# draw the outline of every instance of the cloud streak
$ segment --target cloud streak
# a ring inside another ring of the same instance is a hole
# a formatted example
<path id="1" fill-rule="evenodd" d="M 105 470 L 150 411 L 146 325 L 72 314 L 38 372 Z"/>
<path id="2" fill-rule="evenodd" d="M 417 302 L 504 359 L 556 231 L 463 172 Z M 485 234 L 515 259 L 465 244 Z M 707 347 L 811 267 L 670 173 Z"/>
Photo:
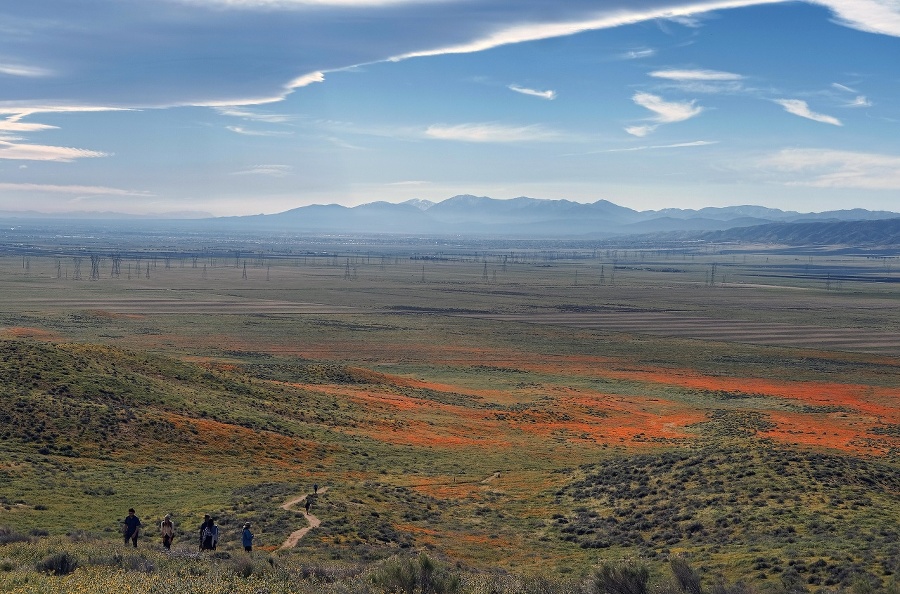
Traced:
<path id="1" fill-rule="evenodd" d="M 636 104 L 654 112 L 655 116 L 650 118 L 651 124 L 626 127 L 625 132 L 638 137 L 643 137 L 654 131 L 659 125 L 684 121 L 700 114 L 704 108 L 695 105 L 695 101 L 683 102 L 668 102 L 656 95 L 644 92 L 637 92 L 632 98 Z"/>
<path id="2" fill-rule="evenodd" d="M 734 81 L 744 79 L 742 75 L 726 72 L 710 70 L 680 70 L 675 69 L 671 70 L 658 70 L 648 74 L 653 77 L 679 81 Z"/>
<path id="3" fill-rule="evenodd" d="M 883 154 L 821 149 L 786 149 L 763 158 L 757 163 L 761 168 L 789 174 L 793 174 L 793 178 L 783 182 L 787 185 L 823 188 L 847 188 L 873 190 L 900 190 L 900 156 Z"/>
<path id="4" fill-rule="evenodd" d="M 292 173 L 293 167 L 288 165 L 270 164 L 265 165 L 259 165 L 243 170 L 232 172 L 232 175 L 259 175 L 273 177 L 284 177 L 289 175 Z"/>
<path id="5" fill-rule="evenodd" d="M 42 145 L 24 144 L 13 142 L 8 139 L 0 139 L 0 159 L 66 162 L 71 162 L 78 159 L 89 158 L 108 157 L 108 153 L 77 148 Z"/>
<path id="6" fill-rule="evenodd" d="M 819 113 L 813 112 L 805 101 L 794 99 L 778 99 L 773 101 L 780 105 L 789 113 L 811 120 L 836 126 L 843 126 L 842 122 L 834 117 Z"/>
<path id="7" fill-rule="evenodd" d="M 397 61 L 411 58 L 453 54 L 459 54 L 479 52 L 506 45 L 574 35 L 588 31 L 613 28 L 658 19 L 671 19 L 719 10 L 744 7 L 753 5 L 779 3 L 787 0 L 719 0 L 721 1 L 687 3 L 680 6 L 665 5 L 642 9 L 629 9 L 626 5 L 614 7 L 577 20 L 543 23 L 534 23 L 500 26 L 492 32 L 466 42 L 396 55 L 390 60 Z"/>
<path id="8" fill-rule="evenodd" d="M 550 90 L 543 91 L 519 86 L 514 84 L 512 84 L 507 87 L 513 91 L 522 94 L 536 97 L 548 100 L 554 100 L 557 95 L 556 91 Z"/>
<path id="9" fill-rule="evenodd" d="M 99 186 L 69 185 L 36 184 L 34 183 L 0 183 L 0 190 L 9 191 L 16 191 L 91 195 L 128 196 L 143 196 L 143 197 L 154 196 L 151 192 L 127 190 L 123 189 Z"/>
<path id="10" fill-rule="evenodd" d="M 511 126 L 493 123 L 468 123 L 455 125 L 431 125 L 425 131 L 425 137 L 433 139 L 479 143 L 504 143 L 560 141 L 564 135 L 556 131 L 548 129 L 539 125 Z"/>
<path id="11" fill-rule="evenodd" d="M 52 71 L 42 68 L 18 64 L 4 63 L 0 62 L 0 75 L 4 75 L 31 78 L 36 78 L 49 76 L 53 75 Z"/>
<path id="12" fill-rule="evenodd" d="M 696 147 L 718 144 L 720 141 L 692 141 L 690 142 L 678 143 L 663 145 L 648 145 L 636 147 L 632 147 L 617 149 L 611 149 L 599 152 L 609 153 L 622 152 L 630 152 L 648 150 L 650 150 Z"/>

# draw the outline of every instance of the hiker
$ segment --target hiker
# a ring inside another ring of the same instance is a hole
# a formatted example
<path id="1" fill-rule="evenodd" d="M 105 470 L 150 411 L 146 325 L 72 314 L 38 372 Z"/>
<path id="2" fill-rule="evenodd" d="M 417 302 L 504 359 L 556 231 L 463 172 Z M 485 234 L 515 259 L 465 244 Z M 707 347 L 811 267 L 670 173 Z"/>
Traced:
<path id="1" fill-rule="evenodd" d="M 211 517 L 208 514 L 204 516 L 204 521 L 200 527 L 200 551 L 209 550 L 213 550 L 213 533 L 214 523 Z"/>
<path id="2" fill-rule="evenodd" d="M 313 486 L 314 490 L 314 494 L 317 494 L 318 489 L 318 485 L 316 482 Z"/>
<path id="3" fill-rule="evenodd" d="M 310 495 L 306 497 L 305 502 L 305 507 L 306 513 L 308 516 L 311 505 L 311 499 L 312 495 Z"/>
<path id="4" fill-rule="evenodd" d="M 212 528 L 212 550 L 216 550 L 219 538 L 219 526 L 215 523 L 215 519 L 213 519 Z"/>
<path id="5" fill-rule="evenodd" d="M 254 536 L 250 529 L 251 525 L 249 522 L 244 524 L 242 532 L 242 544 L 246 552 L 251 553 L 252 551 L 252 545 Z"/>
<path id="6" fill-rule="evenodd" d="M 170 514 L 166 514 L 160 525 L 160 531 L 162 538 L 164 548 L 168 551 L 171 547 L 172 542 L 174 538 L 174 523 L 172 522 Z"/>
<path id="7" fill-rule="evenodd" d="M 123 521 L 124 544 L 127 545 L 130 539 L 133 544 L 133 548 L 137 548 L 137 541 L 141 524 L 141 522 L 135 514 L 135 509 L 129 508 L 127 517 Z"/>

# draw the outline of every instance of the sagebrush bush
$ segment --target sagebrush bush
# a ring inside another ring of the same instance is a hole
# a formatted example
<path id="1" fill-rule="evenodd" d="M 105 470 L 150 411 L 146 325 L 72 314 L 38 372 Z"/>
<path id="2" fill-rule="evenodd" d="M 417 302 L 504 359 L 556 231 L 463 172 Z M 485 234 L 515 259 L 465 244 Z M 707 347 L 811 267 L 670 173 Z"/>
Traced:
<path id="1" fill-rule="evenodd" d="M 78 565 L 78 561 L 74 556 L 67 552 L 62 552 L 47 556 L 37 564 L 37 570 L 42 573 L 48 573 L 54 575 L 65 575 L 74 572 Z"/>
<path id="2" fill-rule="evenodd" d="M 394 558 L 383 563 L 371 577 L 374 584 L 388 594 L 454 594 L 460 587 L 460 578 L 422 553 L 416 559 L 404 558 Z"/>
<path id="3" fill-rule="evenodd" d="M 0 526 L 0 545 L 18 542 L 26 542 L 31 540 L 30 537 L 17 532 L 13 529 L 5 526 Z"/>
<path id="4" fill-rule="evenodd" d="M 643 564 L 630 560 L 624 560 L 615 562 L 603 562 L 595 572 L 591 584 L 593 594 L 648 594 L 649 570 Z"/>

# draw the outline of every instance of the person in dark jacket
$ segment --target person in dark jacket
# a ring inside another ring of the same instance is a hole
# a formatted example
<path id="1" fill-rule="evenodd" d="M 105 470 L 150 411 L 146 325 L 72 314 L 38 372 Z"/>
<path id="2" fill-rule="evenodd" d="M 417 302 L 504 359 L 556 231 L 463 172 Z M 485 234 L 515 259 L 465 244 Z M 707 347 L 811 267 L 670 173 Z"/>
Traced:
<path id="1" fill-rule="evenodd" d="M 214 549 L 214 535 L 215 525 L 213 519 L 208 515 L 204 515 L 204 521 L 200 527 L 200 549 L 201 551 Z"/>
<path id="2" fill-rule="evenodd" d="M 123 526 L 124 542 L 127 547 L 129 540 L 132 542 L 134 548 L 137 548 L 137 541 L 141 524 L 140 520 L 135 514 L 135 509 L 129 508 L 127 517 L 123 521 Z"/>
<path id="3" fill-rule="evenodd" d="M 242 545 L 245 551 L 249 553 L 252 552 L 252 545 L 254 536 L 250 529 L 251 527 L 250 522 L 244 524 L 242 532 Z"/>

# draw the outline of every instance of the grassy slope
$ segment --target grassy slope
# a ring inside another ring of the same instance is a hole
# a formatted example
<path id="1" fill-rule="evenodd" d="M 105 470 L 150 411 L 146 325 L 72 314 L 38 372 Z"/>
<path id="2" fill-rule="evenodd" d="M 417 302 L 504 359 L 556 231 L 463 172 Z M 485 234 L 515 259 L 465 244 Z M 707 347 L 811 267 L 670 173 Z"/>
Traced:
<path id="1" fill-rule="evenodd" d="M 899 523 L 896 484 L 860 485 L 854 477 L 897 471 L 897 360 L 867 355 L 680 340 L 463 319 L 424 313 L 367 313 L 307 316 L 271 314 L 227 315 L 152 313 L 122 316 L 98 308 L 25 310 L 19 305 L 4 316 L 5 334 L 40 338 L 3 342 L 0 473 L 1 524 L 60 533 L 76 528 L 113 532 L 125 508 L 135 506 L 146 521 L 173 511 L 182 527 L 193 527 L 205 512 L 216 513 L 231 539 L 242 521 L 253 520 L 262 546 L 273 547 L 304 520 L 276 507 L 316 482 L 332 486 L 313 508 L 324 523 L 296 549 L 305 558 L 376 558 L 407 547 L 433 547 L 475 566 L 582 573 L 599 559 L 689 551 L 711 572 L 770 585 L 801 562 L 812 588 L 836 577 L 845 585 L 863 572 L 885 582 L 898 555 L 880 528 Z M 600 306 L 658 302 L 713 311 L 729 301 L 723 293 L 696 293 L 627 285 L 597 289 L 525 283 L 524 271 L 513 288 L 470 287 L 464 279 L 441 285 L 409 286 L 396 277 L 351 287 L 329 278 L 317 285 L 249 287 L 239 295 L 336 303 L 528 311 L 580 301 Z M 84 302 L 127 293 L 119 283 L 70 285 Z M 179 300 L 238 293 L 222 284 L 201 288 L 195 278 Z M 784 308 L 786 319 L 809 323 L 822 303 L 806 296 L 814 311 Z M 823 460 L 836 468 L 827 481 L 810 470 Z M 639 475 L 652 482 L 660 502 L 642 495 Z M 610 499 L 625 472 L 636 481 Z M 705 473 L 687 479 L 688 461 Z M 18 280 L 16 299 L 32 290 Z M 648 525 L 631 526 L 634 509 Z M 678 520 L 658 509 L 668 501 Z M 825 452 L 820 460 L 807 453 L 812 447 Z M 619 472 L 610 486 L 605 467 Z M 187 281 L 171 270 L 174 287 Z M 782 465 L 796 451 L 801 462 Z"/>

